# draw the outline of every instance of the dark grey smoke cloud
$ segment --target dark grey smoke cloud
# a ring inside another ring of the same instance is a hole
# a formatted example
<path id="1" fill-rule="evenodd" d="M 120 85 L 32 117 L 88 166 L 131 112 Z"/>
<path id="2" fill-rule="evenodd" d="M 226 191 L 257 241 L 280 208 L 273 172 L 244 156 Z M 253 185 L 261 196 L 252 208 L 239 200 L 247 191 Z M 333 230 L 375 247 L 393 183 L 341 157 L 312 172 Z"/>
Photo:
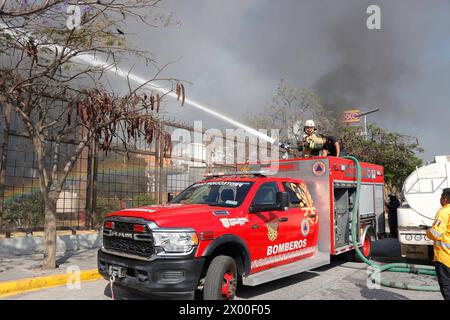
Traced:
<path id="1" fill-rule="evenodd" d="M 386 32 L 387 25 L 383 24 L 384 29 L 380 31 L 372 31 L 364 27 L 366 15 L 356 15 L 352 10 L 343 14 L 340 18 L 333 21 L 325 29 L 326 50 L 334 57 L 334 62 L 324 74 L 314 83 L 313 88 L 320 96 L 324 105 L 328 108 L 342 109 L 355 107 L 365 109 L 372 106 L 380 106 L 386 113 L 391 109 L 385 107 L 393 103 L 398 104 L 396 100 L 397 93 L 396 84 L 409 77 L 413 77 L 411 69 L 404 60 L 401 52 L 396 51 L 397 47 L 403 44 L 392 32 Z M 359 12 L 363 12 L 367 6 L 358 5 Z"/>
<path id="2" fill-rule="evenodd" d="M 370 2 L 363 2 L 351 6 L 352 9 L 331 20 L 324 29 L 323 35 L 326 44 L 325 48 L 334 58 L 334 62 L 324 74 L 314 83 L 313 88 L 320 96 L 324 105 L 329 108 L 340 110 L 348 108 L 358 108 L 365 110 L 378 106 L 382 111 L 378 118 L 383 120 L 393 117 L 414 120 L 405 108 L 418 109 L 406 95 L 414 95 L 412 85 L 421 81 L 420 69 L 427 67 L 417 59 L 426 54 L 432 44 L 427 41 L 426 37 L 431 35 L 431 41 L 434 36 L 429 26 L 420 23 L 424 15 L 430 15 L 429 10 L 419 3 L 408 2 L 412 8 L 400 5 L 394 6 L 386 2 L 378 1 L 382 11 L 382 30 L 375 31 L 362 27 L 368 17 L 354 12 L 364 12 Z M 415 45 L 416 40 L 425 41 L 420 48 Z M 405 28 L 412 28 L 412 33 Z"/>
<path id="3" fill-rule="evenodd" d="M 369 122 L 376 122 L 386 129 L 417 136 L 426 150 L 424 158 L 430 160 L 434 154 L 450 154 L 450 125 L 450 91 L 448 87 L 450 80 L 450 3 L 446 1 L 399 0 L 395 1 L 327 0 L 245 0 L 168 0 L 162 3 L 161 12 L 172 13 L 174 21 L 180 20 L 183 25 L 156 29 L 143 29 L 131 23 L 127 32 L 135 32 L 136 36 L 129 36 L 129 41 L 136 46 L 150 50 L 161 64 L 171 61 L 177 61 L 166 69 L 163 75 L 173 76 L 192 82 L 186 87 L 189 97 L 237 119 L 241 119 L 244 112 L 259 112 L 270 100 L 280 79 L 299 89 L 312 88 L 319 94 L 325 106 L 330 109 L 359 108 L 363 110 L 379 106 L 381 111 L 368 117 Z M 189 107 L 181 108 L 169 100 L 166 110 L 179 118 L 189 120 L 203 120 L 207 126 L 224 128 L 229 125 Z M 366 9 L 371 3 L 381 6 L 382 30 L 372 32 L 366 28 Z M 138 64 L 135 68 L 141 76 L 148 72 Z"/>

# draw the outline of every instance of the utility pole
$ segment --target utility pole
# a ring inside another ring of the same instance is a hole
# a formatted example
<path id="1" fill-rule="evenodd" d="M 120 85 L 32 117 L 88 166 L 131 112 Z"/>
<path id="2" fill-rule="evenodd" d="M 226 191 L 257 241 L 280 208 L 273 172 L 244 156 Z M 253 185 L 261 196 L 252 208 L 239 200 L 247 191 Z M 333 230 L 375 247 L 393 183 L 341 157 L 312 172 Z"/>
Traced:
<path id="1" fill-rule="evenodd" d="M 369 139 L 368 138 L 367 127 L 367 115 L 374 113 L 379 111 L 379 108 L 377 108 L 359 114 L 359 117 L 364 116 L 364 132 L 365 140 Z"/>

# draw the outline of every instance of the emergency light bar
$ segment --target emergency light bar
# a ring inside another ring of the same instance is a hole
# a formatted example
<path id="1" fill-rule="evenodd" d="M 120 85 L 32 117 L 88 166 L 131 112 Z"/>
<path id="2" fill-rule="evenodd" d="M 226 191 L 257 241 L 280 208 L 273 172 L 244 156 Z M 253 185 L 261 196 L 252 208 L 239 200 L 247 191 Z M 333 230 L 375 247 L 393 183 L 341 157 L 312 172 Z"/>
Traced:
<path id="1" fill-rule="evenodd" d="M 250 175 L 258 177 L 266 177 L 267 175 L 260 171 L 249 171 L 248 172 L 244 172 L 224 173 L 225 172 L 217 173 L 209 173 L 204 175 L 205 178 L 213 178 L 222 177 L 241 176 L 248 176 Z"/>

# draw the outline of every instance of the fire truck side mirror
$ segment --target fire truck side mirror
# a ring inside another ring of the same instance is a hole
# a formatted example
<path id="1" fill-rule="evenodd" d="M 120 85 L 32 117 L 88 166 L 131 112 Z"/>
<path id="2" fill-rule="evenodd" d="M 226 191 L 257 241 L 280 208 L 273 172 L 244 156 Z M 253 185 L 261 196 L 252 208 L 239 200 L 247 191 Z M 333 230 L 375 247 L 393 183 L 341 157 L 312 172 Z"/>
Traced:
<path id="1" fill-rule="evenodd" d="M 289 206 L 288 192 L 277 192 L 276 197 L 277 204 L 279 205 L 279 209 L 280 211 L 284 211 L 288 210 Z"/>
<path id="2" fill-rule="evenodd" d="M 167 193 L 167 202 L 171 202 L 172 201 L 174 197 L 173 193 L 169 192 L 171 193 Z"/>

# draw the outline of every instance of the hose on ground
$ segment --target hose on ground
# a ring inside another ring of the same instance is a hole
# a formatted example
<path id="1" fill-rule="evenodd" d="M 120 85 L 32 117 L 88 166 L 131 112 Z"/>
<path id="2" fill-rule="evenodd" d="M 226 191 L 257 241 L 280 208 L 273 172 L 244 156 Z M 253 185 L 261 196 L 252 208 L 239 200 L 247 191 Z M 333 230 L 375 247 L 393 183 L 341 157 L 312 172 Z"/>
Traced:
<path id="1" fill-rule="evenodd" d="M 364 256 L 359 247 L 357 241 L 357 225 L 361 182 L 361 167 L 358 159 L 352 156 L 345 156 L 344 158 L 352 160 L 354 162 L 357 169 L 357 183 L 355 205 L 353 209 L 351 230 L 353 246 L 359 258 L 372 268 L 373 270 L 369 275 L 369 280 L 379 285 L 387 287 L 409 290 L 438 292 L 440 291 L 439 286 L 413 285 L 408 283 L 385 280 L 381 278 L 381 273 L 385 271 L 404 273 L 420 274 L 432 276 L 437 276 L 434 266 L 419 265 L 403 263 L 392 263 L 381 265 L 369 260 Z"/>

